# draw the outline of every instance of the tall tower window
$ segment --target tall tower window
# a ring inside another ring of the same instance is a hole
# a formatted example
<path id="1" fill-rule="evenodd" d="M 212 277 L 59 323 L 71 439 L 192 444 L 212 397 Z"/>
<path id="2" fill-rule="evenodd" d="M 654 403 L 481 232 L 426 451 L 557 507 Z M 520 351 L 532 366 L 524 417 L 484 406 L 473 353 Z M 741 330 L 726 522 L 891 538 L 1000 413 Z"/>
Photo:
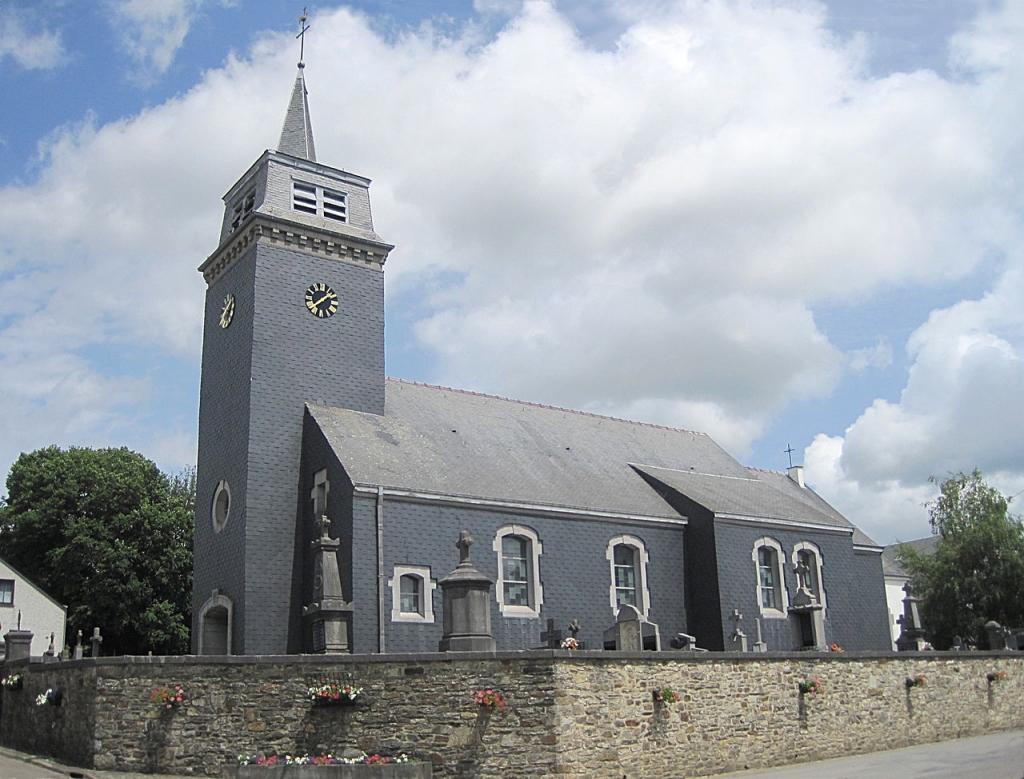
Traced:
<path id="1" fill-rule="evenodd" d="M 253 211 L 255 198 L 255 190 L 250 190 L 235 201 L 232 206 L 232 212 L 231 231 L 236 230 L 239 226 Z"/>
<path id="2" fill-rule="evenodd" d="M 346 194 L 303 182 L 293 182 L 292 189 L 292 206 L 294 210 L 314 216 L 319 216 L 336 221 L 347 222 L 347 198 Z"/>
<path id="3" fill-rule="evenodd" d="M 503 617 L 538 617 L 543 600 L 543 593 L 539 575 L 539 559 L 542 552 L 541 543 L 535 531 L 523 525 L 505 525 L 497 531 L 492 549 L 497 553 L 499 578 L 495 593 Z"/>

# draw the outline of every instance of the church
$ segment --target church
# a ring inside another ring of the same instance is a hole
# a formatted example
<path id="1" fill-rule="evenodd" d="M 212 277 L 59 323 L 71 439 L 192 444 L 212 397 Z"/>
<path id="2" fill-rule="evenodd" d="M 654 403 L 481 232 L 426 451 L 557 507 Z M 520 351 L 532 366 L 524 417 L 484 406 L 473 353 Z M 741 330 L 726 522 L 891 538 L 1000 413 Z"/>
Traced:
<path id="1" fill-rule="evenodd" d="M 440 583 L 460 561 L 455 542 L 465 530 L 473 537 L 472 564 L 493 582 L 489 596 L 491 629 L 498 651 L 554 646 L 552 635 L 571 626 L 584 649 L 609 648 L 607 633 L 625 608 L 644 623 L 644 649 L 670 651 L 688 645 L 716 652 L 810 649 L 885 650 L 891 648 L 880 547 L 805 484 L 800 466 L 781 474 L 744 467 L 705 434 L 385 377 L 384 359 L 384 267 L 392 246 L 374 231 L 367 178 L 323 164 L 316 157 L 301 61 L 277 151 L 265 151 L 227 193 L 219 245 L 199 268 L 207 284 L 200 398 L 193 606 L 194 654 L 396 653 L 437 652 L 444 632 Z"/>

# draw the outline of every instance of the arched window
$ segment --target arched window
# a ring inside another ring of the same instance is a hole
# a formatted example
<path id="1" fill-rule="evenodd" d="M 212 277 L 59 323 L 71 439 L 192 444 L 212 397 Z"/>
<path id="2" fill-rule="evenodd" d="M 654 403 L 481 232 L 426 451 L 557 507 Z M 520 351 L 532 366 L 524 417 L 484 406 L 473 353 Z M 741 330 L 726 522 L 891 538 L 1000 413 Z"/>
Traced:
<path id="1" fill-rule="evenodd" d="M 433 594 L 437 584 L 431 578 L 430 567 L 401 565 L 394 567 L 393 575 L 389 581 L 389 586 L 392 591 L 392 622 L 434 623 Z"/>
<path id="2" fill-rule="evenodd" d="M 773 617 L 785 616 L 788 601 L 781 564 L 782 560 L 782 549 L 778 541 L 764 536 L 755 543 L 752 556 L 756 566 L 757 576 L 757 600 L 762 616 Z"/>
<path id="3" fill-rule="evenodd" d="M 650 597 L 647 585 L 647 566 L 649 558 L 643 541 L 637 537 L 624 535 L 611 538 L 605 556 L 609 560 L 611 577 L 610 591 L 610 604 L 616 614 L 622 605 L 630 605 L 635 607 L 646 617 L 650 606 Z"/>
<path id="4" fill-rule="evenodd" d="M 535 531 L 523 525 L 508 525 L 498 529 L 493 547 L 498 556 L 499 579 L 495 593 L 502 615 L 509 617 L 535 617 L 539 615 L 543 597 L 539 573 L 539 557 L 542 551 L 541 544 Z"/>

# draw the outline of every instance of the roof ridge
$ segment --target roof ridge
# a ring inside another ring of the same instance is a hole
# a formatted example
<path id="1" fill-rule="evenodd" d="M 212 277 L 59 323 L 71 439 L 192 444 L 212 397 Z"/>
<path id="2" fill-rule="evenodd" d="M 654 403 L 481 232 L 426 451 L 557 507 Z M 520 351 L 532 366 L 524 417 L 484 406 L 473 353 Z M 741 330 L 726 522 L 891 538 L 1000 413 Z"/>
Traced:
<path id="1" fill-rule="evenodd" d="M 505 401 L 522 405 L 564 412 L 593 418 L 625 423 L 633 425 L 676 432 L 682 432 L 707 437 L 707 433 L 634 420 L 625 419 L 601 414 L 511 398 L 487 393 L 478 392 L 392 377 L 387 377 L 389 381 L 447 391 L 473 396 Z"/>
<path id="2" fill-rule="evenodd" d="M 789 476 L 786 472 L 769 469 L 760 468 L 752 466 L 745 466 L 747 470 L 770 474 L 780 476 Z"/>
<path id="3" fill-rule="evenodd" d="M 698 471 L 692 468 L 688 469 L 673 468 L 664 466 L 649 465 L 640 463 L 631 463 L 627 463 L 632 467 L 643 469 L 662 470 L 670 471 L 692 475 L 698 475 L 718 478 L 739 480 L 755 482 L 760 482 L 755 478 L 705 472 L 706 471 Z"/>

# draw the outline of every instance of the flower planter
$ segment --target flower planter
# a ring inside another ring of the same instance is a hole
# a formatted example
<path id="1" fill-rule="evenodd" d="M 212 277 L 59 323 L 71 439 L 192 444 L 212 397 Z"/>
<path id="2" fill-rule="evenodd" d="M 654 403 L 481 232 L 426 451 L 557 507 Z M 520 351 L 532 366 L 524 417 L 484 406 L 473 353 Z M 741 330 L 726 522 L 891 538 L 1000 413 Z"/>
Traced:
<path id="1" fill-rule="evenodd" d="M 246 765 L 226 767 L 222 773 L 223 779 L 432 779 L 432 766 L 430 762 L 418 763 L 364 764 L 313 765 L 276 765 L 272 766 Z"/>

